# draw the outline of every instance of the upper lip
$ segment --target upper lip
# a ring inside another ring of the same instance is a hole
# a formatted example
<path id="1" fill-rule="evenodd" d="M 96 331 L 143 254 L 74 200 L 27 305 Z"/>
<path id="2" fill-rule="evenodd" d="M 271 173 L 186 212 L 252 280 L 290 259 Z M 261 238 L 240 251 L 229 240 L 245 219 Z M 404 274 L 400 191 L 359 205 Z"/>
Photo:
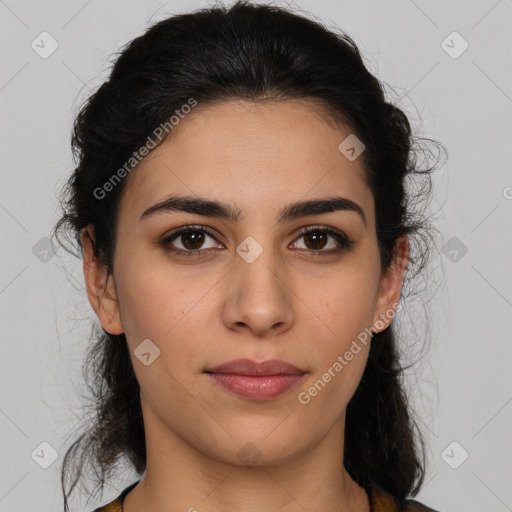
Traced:
<path id="1" fill-rule="evenodd" d="M 209 369 L 204 370 L 208 373 L 230 373 L 244 375 L 259 375 L 263 376 L 270 375 L 301 375 L 306 373 L 293 365 L 284 361 L 275 359 L 259 362 L 248 359 L 236 359 L 224 363 Z"/>

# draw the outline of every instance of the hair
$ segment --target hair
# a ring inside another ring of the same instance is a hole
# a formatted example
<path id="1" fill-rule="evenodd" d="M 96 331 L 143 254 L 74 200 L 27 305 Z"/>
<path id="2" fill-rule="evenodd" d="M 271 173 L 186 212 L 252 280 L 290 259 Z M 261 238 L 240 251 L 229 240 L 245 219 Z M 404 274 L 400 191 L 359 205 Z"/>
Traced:
<path id="1" fill-rule="evenodd" d="M 384 84 L 369 72 L 354 41 L 346 34 L 328 29 L 320 22 L 276 6 L 251 4 L 240 0 L 230 7 L 216 6 L 170 17 L 156 23 L 121 49 L 107 80 L 82 104 L 74 122 L 71 144 L 76 165 L 60 197 L 63 214 L 51 232 L 67 251 L 79 257 L 60 237 L 63 232 L 68 242 L 76 242 L 83 257 L 80 233 L 87 226 L 94 227 L 93 248 L 95 257 L 112 274 L 120 196 L 129 178 L 122 179 L 101 200 L 96 193 L 134 154 L 155 131 L 193 98 L 202 106 L 233 99 L 258 102 L 296 99 L 317 102 L 326 117 L 346 126 L 366 145 L 362 157 L 366 176 L 375 203 L 376 231 L 382 270 L 390 266 L 398 238 L 407 235 L 411 249 L 405 280 L 413 280 L 427 264 L 432 230 L 427 216 L 421 214 L 430 195 L 433 166 L 420 166 L 418 141 L 429 140 L 414 136 L 406 113 L 386 100 Z M 418 493 L 425 476 L 425 446 L 401 379 L 406 368 L 401 365 L 393 321 L 387 329 L 373 334 L 368 360 L 360 383 L 346 409 L 344 465 L 352 478 L 368 492 L 378 485 L 400 500 Z M 67 450 L 62 465 L 61 480 L 65 512 L 71 492 L 84 475 L 84 464 L 90 463 L 100 490 L 119 458 L 125 456 L 138 474 L 145 472 L 146 447 L 138 384 L 124 334 L 112 335 L 96 326 L 84 365 L 84 374 L 89 371 L 95 419 Z"/>

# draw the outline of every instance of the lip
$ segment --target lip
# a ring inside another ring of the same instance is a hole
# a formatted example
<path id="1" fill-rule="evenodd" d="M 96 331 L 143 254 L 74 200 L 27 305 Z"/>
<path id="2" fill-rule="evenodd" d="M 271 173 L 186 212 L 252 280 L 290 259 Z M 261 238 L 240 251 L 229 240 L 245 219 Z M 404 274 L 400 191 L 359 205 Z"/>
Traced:
<path id="1" fill-rule="evenodd" d="M 274 359 L 258 362 L 248 359 L 235 359 L 206 370 L 209 373 L 231 373 L 241 375 L 255 375 L 259 376 L 280 375 L 303 375 L 305 372 L 291 364 L 281 360 Z"/>
<path id="2" fill-rule="evenodd" d="M 236 359 L 222 364 L 210 369 L 204 370 L 207 376 L 224 389 L 238 396 L 255 401 L 267 401 L 282 395 L 296 385 L 306 373 L 295 366 L 282 360 L 270 360 L 258 362 L 247 359 Z"/>

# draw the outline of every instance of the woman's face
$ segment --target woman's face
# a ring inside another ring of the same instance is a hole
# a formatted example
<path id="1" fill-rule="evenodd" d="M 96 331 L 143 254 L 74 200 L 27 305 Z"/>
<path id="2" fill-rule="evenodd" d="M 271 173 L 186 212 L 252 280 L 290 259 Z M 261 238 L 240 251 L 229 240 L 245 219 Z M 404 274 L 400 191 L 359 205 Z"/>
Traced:
<path id="1" fill-rule="evenodd" d="M 238 100 L 197 107 L 179 122 L 168 139 L 133 170 L 121 199 L 114 263 L 115 288 L 109 279 L 107 295 L 94 295 L 89 257 L 84 258 L 89 295 L 105 330 L 126 335 L 140 389 L 148 445 L 168 449 L 179 439 L 207 456 L 241 465 L 251 458 L 261 464 L 290 460 L 317 445 L 329 433 L 342 440 L 346 408 L 363 374 L 370 342 L 368 330 L 379 331 L 389 325 L 400 291 L 403 269 L 381 273 L 375 227 L 374 200 L 364 178 L 362 158 L 347 158 L 338 147 L 352 132 L 327 123 L 308 102 L 291 101 L 256 104 Z M 233 359 L 282 360 L 300 369 L 299 377 L 214 377 L 206 371 Z M 220 203 L 237 218 L 218 217 L 219 208 L 195 208 L 195 212 L 181 211 L 176 207 L 145 212 L 172 196 Z M 344 198 L 332 212 L 290 206 L 296 203 Z M 222 387 L 220 381 L 230 381 L 235 390 Z M 179 229 L 190 226 L 189 231 L 173 237 Z M 300 235 L 302 230 L 314 227 L 313 233 Z M 196 231 L 204 227 L 210 234 Z"/>

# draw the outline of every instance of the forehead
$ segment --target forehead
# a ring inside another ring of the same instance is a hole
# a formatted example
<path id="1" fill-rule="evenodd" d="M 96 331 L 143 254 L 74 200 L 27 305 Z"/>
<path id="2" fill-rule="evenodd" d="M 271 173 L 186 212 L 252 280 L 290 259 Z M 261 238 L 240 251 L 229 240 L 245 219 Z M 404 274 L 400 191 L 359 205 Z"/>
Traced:
<path id="1" fill-rule="evenodd" d="M 328 195 L 341 194 L 359 203 L 371 215 L 373 206 L 371 192 L 367 186 L 362 158 L 351 161 L 342 154 L 337 146 L 352 133 L 349 127 L 334 124 L 322 116 L 319 107 L 304 101 L 293 100 L 261 103 L 234 100 L 210 105 L 199 105 L 176 125 L 167 139 L 141 162 L 131 173 L 122 198 L 120 217 L 136 222 L 145 209 L 170 194 L 197 195 L 220 199 L 237 205 L 243 212 L 262 208 L 279 210 L 281 205 L 296 200 Z"/>

